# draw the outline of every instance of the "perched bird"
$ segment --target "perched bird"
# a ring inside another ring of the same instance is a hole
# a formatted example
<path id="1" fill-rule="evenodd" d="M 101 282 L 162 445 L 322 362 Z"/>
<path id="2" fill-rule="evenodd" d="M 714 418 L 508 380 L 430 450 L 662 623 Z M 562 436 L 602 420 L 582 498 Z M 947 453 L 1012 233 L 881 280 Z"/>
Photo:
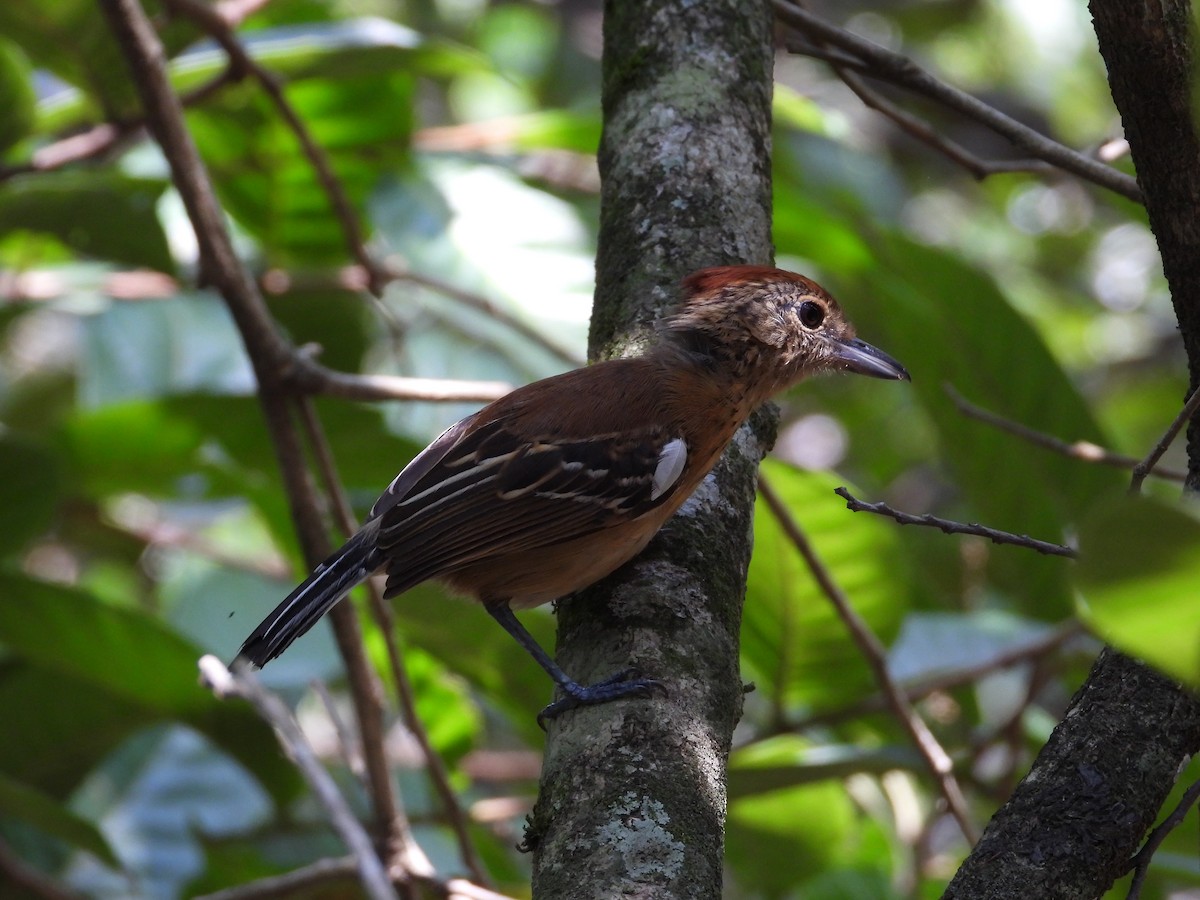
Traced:
<path id="1" fill-rule="evenodd" d="M 377 501 L 362 528 L 287 597 L 246 639 L 239 656 L 260 667 L 280 654 L 350 590 L 381 568 L 387 574 L 385 596 L 393 596 L 431 578 L 474 598 L 537 660 L 559 687 L 560 697 L 539 715 L 539 721 L 571 708 L 653 690 L 659 683 L 623 672 L 596 684 L 583 686 L 566 675 L 519 622 L 513 612 L 566 596 L 592 584 L 638 554 L 711 470 L 740 425 L 770 396 L 809 375 L 844 370 L 879 378 L 908 380 L 908 373 L 897 361 L 858 338 L 837 303 L 823 288 L 801 275 L 763 266 L 728 266 L 701 270 L 684 279 L 680 306 L 659 324 L 657 340 L 642 356 L 607 361 L 528 384 L 454 424 L 409 463 Z"/>

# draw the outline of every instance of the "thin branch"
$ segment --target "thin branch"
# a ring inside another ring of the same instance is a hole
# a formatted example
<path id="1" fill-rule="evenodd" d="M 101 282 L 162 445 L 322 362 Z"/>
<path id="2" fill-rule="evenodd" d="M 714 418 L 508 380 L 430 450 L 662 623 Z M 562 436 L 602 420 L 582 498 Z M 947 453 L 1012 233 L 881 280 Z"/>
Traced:
<path id="1" fill-rule="evenodd" d="M 28 896 L 41 898 L 41 900 L 81 900 L 83 895 L 79 894 L 60 884 L 25 862 L 9 846 L 5 841 L 0 840 L 0 871 L 19 892 L 24 891 Z"/>
<path id="2" fill-rule="evenodd" d="M 286 401 L 294 386 L 295 371 L 312 363 L 293 349 L 274 322 L 253 280 L 239 262 L 211 182 L 185 123 L 182 107 L 169 82 L 165 50 L 138 0 L 100 0 L 101 6 L 129 67 L 150 127 L 169 164 L 173 181 L 183 202 L 196 235 L 204 280 L 220 292 L 240 333 L 258 381 L 260 404 L 277 458 L 301 546 L 310 565 L 315 566 L 331 549 L 308 472 L 301 443 Z M 343 604 L 332 611 L 331 621 L 338 646 L 343 657 L 361 726 L 366 730 L 378 712 L 378 684 L 364 656 L 357 618 L 351 606 Z M 387 803 L 375 811 L 383 842 L 390 847 L 399 821 Z M 373 773 L 372 782 L 379 788 L 382 781 Z"/>
<path id="3" fill-rule="evenodd" d="M 281 79 L 251 56 L 238 39 L 220 10 L 195 0 L 167 0 L 167 5 L 174 11 L 187 17 L 212 37 L 226 52 L 233 68 L 247 73 L 261 85 L 289 129 L 293 132 L 310 164 L 314 169 L 341 226 L 348 251 L 368 273 L 368 287 L 373 296 L 381 296 L 386 281 L 366 248 L 358 217 L 324 150 L 316 141 L 308 128 L 286 96 Z"/>
<path id="4" fill-rule="evenodd" d="M 376 583 L 370 580 L 367 585 L 371 610 L 386 647 L 401 712 L 406 726 L 416 739 L 425 757 L 430 778 L 441 800 L 445 813 L 458 842 L 462 860 L 478 883 L 488 884 L 487 874 L 470 837 L 467 820 L 453 789 L 443 760 L 434 747 L 416 710 L 415 698 L 396 635 L 395 619 Z M 339 526 L 347 538 L 359 528 L 337 472 L 335 459 L 310 402 L 306 399 L 301 402 L 302 419 Z"/>
<path id="5" fill-rule="evenodd" d="M 116 122 L 100 123 L 82 132 L 59 139 L 34 151 L 29 162 L 0 167 L 0 183 L 17 175 L 54 171 L 76 163 L 83 162 L 102 156 L 117 148 L 123 141 L 134 138 L 145 126 L 144 116 Z M 181 96 L 180 101 L 184 107 L 197 105 L 228 85 L 239 81 L 242 76 L 230 67 L 213 79 Z"/>
<path id="6" fill-rule="evenodd" d="M 356 867 L 353 856 L 333 859 L 325 859 L 285 874 L 263 878 L 247 884 L 198 896 L 194 900 L 273 900 L 309 894 L 316 888 L 328 888 L 343 884 L 349 888 L 355 880 Z M 514 900 L 510 897 L 461 879 L 440 880 L 435 878 L 414 877 L 412 881 L 428 889 L 433 896 L 450 900 Z"/>
<path id="7" fill-rule="evenodd" d="M 1018 172 L 1030 172 L 1045 174 L 1058 171 L 1056 167 L 1039 160 L 1001 160 L 985 161 L 956 142 L 942 135 L 926 121 L 900 108 L 866 83 L 859 73 L 869 71 L 860 61 L 823 46 L 802 45 L 798 46 L 788 45 L 789 51 L 821 59 L 830 63 L 835 72 L 847 87 L 860 98 L 865 105 L 890 119 L 902 130 L 915 139 L 931 147 L 965 169 L 979 181 L 995 174 Z"/>
<path id="8" fill-rule="evenodd" d="M 1073 620 L 1061 624 L 1044 635 L 1000 653 L 977 664 L 936 675 L 902 686 L 904 694 L 910 703 L 915 703 L 934 692 L 947 691 L 973 683 L 993 674 L 1054 652 L 1070 640 L 1085 633 L 1081 625 Z M 844 707 L 813 715 L 788 725 L 789 731 L 801 731 L 819 726 L 825 726 L 857 718 L 866 713 L 887 711 L 887 699 L 881 694 L 874 694 Z"/>
<path id="9" fill-rule="evenodd" d="M 937 528 L 948 534 L 967 534 L 985 537 L 994 543 L 1018 546 L 1033 550 L 1041 554 L 1077 558 L 1078 552 L 1070 547 L 995 529 L 975 523 L 964 523 L 927 514 L 916 515 L 896 510 L 884 502 L 870 503 L 858 500 L 844 487 L 837 487 L 834 492 L 847 501 L 847 508 L 855 512 L 864 511 L 890 517 L 901 525 L 917 525 Z"/>
<path id="10" fill-rule="evenodd" d="M 298 380 L 305 393 L 320 394 L 361 401 L 402 400 L 432 402 L 490 402 L 510 392 L 513 387 L 505 382 L 438 379 L 385 375 L 357 375 L 334 370 L 308 362 Z"/>
<path id="11" fill-rule="evenodd" d="M 389 859 L 397 854 L 406 858 L 412 854 L 411 829 L 400 799 L 393 788 L 390 769 L 385 751 L 385 733 L 382 691 L 367 658 L 360 638 L 343 651 L 343 655 L 362 656 L 355 664 L 372 673 L 372 677 L 363 683 L 369 688 L 355 697 L 359 720 L 360 738 L 358 744 L 365 766 L 369 789 L 381 834 L 386 835 L 389 842 Z M 325 481 L 328 497 L 343 497 L 324 432 L 308 397 L 297 397 L 295 401 L 309 444 L 317 458 L 317 468 Z M 357 619 L 350 611 L 358 633 Z M 342 607 L 352 610 L 349 604 L 343 602 Z"/>
<path id="12" fill-rule="evenodd" d="M 1178 804 L 1161 824 L 1152 831 L 1141 848 L 1132 859 L 1130 868 L 1134 873 L 1127 896 L 1128 900 L 1136 900 L 1140 897 L 1143 884 L 1154 854 L 1170 832 L 1182 822 L 1191 808 L 1200 798 L 1200 780 L 1188 787 Z"/>
<path id="13" fill-rule="evenodd" d="M 405 282 L 423 287 L 438 293 L 463 306 L 482 313 L 539 346 L 552 356 L 573 367 L 583 366 L 586 361 L 582 355 L 562 347 L 520 318 L 507 311 L 484 296 L 467 290 L 442 279 L 417 272 L 392 259 L 381 262 L 377 272 L 388 282 Z M 344 266 L 331 276 L 320 273 L 295 273 L 279 269 L 271 269 L 261 277 L 263 289 L 270 294 L 280 294 L 300 290 L 327 290 L 331 287 L 344 290 L 360 291 L 366 289 L 368 274 L 361 266 Z"/>
<path id="14" fill-rule="evenodd" d="M 439 278 L 388 264 L 385 269 L 388 278 L 397 281 L 404 281 L 427 288 L 443 295 L 461 305 L 484 314 L 544 349 L 561 361 L 573 367 L 582 366 L 586 361 L 582 355 L 561 347 L 524 321 L 498 306 L 484 296 L 470 292 Z"/>
<path id="15" fill-rule="evenodd" d="M 318 888 L 326 888 L 343 884 L 349 889 L 356 880 L 357 866 L 354 857 L 324 859 L 284 874 L 264 878 L 242 885 L 197 896 L 192 900 L 272 900 L 300 895 Z"/>
<path id="16" fill-rule="evenodd" d="M 1029 442 L 1073 459 L 1128 471 L 1135 470 L 1144 463 L 1137 458 L 1112 451 L 1088 441 L 1067 442 L 1029 427 L 1019 422 L 1006 418 L 976 405 L 965 399 L 954 387 L 947 383 L 943 388 L 958 410 L 967 417 L 983 422 Z M 1186 477 L 1186 473 L 1175 470 L 1158 468 L 1149 473 L 1164 479 L 1182 482 Z"/>
<path id="17" fill-rule="evenodd" d="M 262 718 L 272 726 L 284 750 L 297 767 L 326 811 L 334 827 L 353 856 L 359 879 L 366 893 L 375 900 L 396 900 L 396 894 L 367 833 L 349 808 L 329 773 L 321 765 L 288 706 L 277 696 L 263 688 L 248 667 L 240 664 L 236 668 L 241 671 L 230 671 L 214 656 L 206 655 L 199 660 L 200 671 L 206 685 L 219 697 L 240 696 L 251 703 Z"/>
<path id="18" fill-rule="evenodd" d="M 1200 388 L 1197 388 L 1188 399 L 1183 408 L 1145 458 L 1134 466 L 1130 487 L 1130 493 L 1139 493 L 1145 479 L 1168 448 L 1184 425 L 1195 415 L 1200 406 Z"/>
<path id="19" fill-rule="evenodd" d="M 1033 156 L 1139 203 L 1143 197 L 1135 179 L 1055 141 L 1009 117 L 982 101 L 938 79 L 908 58 L 835 26 L 788 0 L 774 0 L 774 8 L 782 20 L 815 40 L 826 42 L 861 60 L 866 74 L 924 95 L 990 128 Z"/>
<path id="20" fill-rule="evenodd" d="M 894 715 L 908 733 L 934 779 L 949 810 L 972 845 L 978 840 L 979 833 L 969 814 L 965 798 L 954 775 L 952 761 L 888 672 L 885 648 L 863 619 L 856 612 L 819 557 L 781 499 L 774 491 L 766 478 L 760 475 L 759 490 L 781 527 L 803 557 L 822 591 L 833 605 L 868 664 Z"/>

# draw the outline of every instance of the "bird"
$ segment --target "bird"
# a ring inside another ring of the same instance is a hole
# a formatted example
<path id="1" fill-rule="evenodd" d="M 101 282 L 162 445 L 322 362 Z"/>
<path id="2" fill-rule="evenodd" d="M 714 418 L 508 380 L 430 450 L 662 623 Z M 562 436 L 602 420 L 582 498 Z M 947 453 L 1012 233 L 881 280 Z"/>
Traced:
<path id="1" fill-rule="evenodd" d="M 824 288 L 803 275 L 767 266 L 735 265 L 703 268 L 682 280 L 679 305 L 657 324 L 655 340 L 640 355 L 603 361 L 523 386 L 449 427 L 399 473 L 370 511 L 361 529 L 288 595 L 245 639 L 237 658 L 260 668 L 279 655 L 354 587 L 381 570 L 386 574 L 385 598 L 396 596 L 424 581 L 436 580 L 474 599 L 535 659 L 557 685 L 556 699 L 537 716 L 540 725 L 572 708 L 660 691 L 663 684 L 630 668 L 594 684 L 583 685 L 568 677 L 518 620 L 514 612 L 565 598 L 603 578 L 637 555 L 708 475 L 740 426 L 768 398 L 809 376 L 841 370 L 882 379 L 910 380 L 899 361 L 860 339 L 838 303 Z"/>

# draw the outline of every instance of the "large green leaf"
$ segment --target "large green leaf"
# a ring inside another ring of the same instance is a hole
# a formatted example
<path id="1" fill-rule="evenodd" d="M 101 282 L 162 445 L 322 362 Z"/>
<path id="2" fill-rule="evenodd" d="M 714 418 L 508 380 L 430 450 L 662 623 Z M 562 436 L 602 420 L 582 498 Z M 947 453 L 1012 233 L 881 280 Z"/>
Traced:
<path id="1" fill-rule="evenodd" d="M 60 790 L 73 785 L 89 766 L 135 728 L 158 721 L 177 720 L 195 726 L 247 766 L 278 797 L 294 791 L 297 783 L 294 772 L 278 764 L 278 750 L 270 730 L 244 705 L 219 701 L 197 683 L 196 663 L 201 651 L 152 618 L 136 610 L 105 606 L 85 593 L 14 575 L 0 575 L 0 641 L 14 660 L 0 676 L 0 708 L 37 710 L 37 716 L 13 717 L 0 748 L 0 769 L 31 783 L 52 785 Z"/>
<path id="2" fill-rule="evenodd" d="M 129 399 L 146 399 L 168 394 L 202 391 L 218 393 L 251 393 L 254 383 L 251 367 L 227 307 L 214 294 L 184 294 L 163 299 L 136 303 L 114 302 L 97 314 L 84 319 L 84 364 L 80 373 L 80 393 L 84 406 L 99 406 Z"/>
<path id="3" fill-rule="evenodd" d="M 1070 460 L 962 416 L 944 391 L 949 384 L 970 401 L 1030 427 L 1069 440 L 1089 440 L 1102 445 L 1106 442 L 1082 397 L 1031 326 L 1008 303 L 992 281 L 954 256 L 887 234 L 878 235 L 875 266 L 859 272 L 844 294 L 852 297 L 858 329 L 902 360 L 912 373 L 912 388 L 937 430 L 942 452 L 970 503 L 971 515 L 994 527 L 1058 542 L 1097 495 L 1119 483 L 1120 476 L 1109 470 Z M 1066 562 L 1014 548 L 992 548 L 996 574 L 1028 615 L 1056 618 L 1069 614 L 1071 605 Z"/>
<path id="4" fill-rule="evenodd" d="M 1196 687 L 1200 687 L 1200 613 L 1195 594 L 1200 581 L 1200 522 L 1180 509 L 1144 498 L 1121 496 L 1104 500 L 1084 519 L 1080 531 L 1080 560 L 1076 574 L 1080 592 L 1079 613 L 1105 640 Z"/>
<path id="5" fill-rule="evenodd" d="M 839 780 L 827 780 L 742 796 L 730 802 L 727 833 L 728 859 L 739 881 L 769 897 L 786 896 L 803 879 L 827 869 L 845 855 L 855 832 L 855 807 Z M 730 779 L 735 783 L 744 772 L 749 778 L 756 769 L 793 766 L 807 743 L 794 736 L 784 736 L 740 750 L 730 758 Z"/>
<path id="6" fill-rule="evenodd" d="M 36 97 L 33 86 L 33 75 L 28 59 L 18 46 L 12 42 L 0 39 L 0 106 L 5 112 L 0 118 L 0 155 L 23 138 L 33 128 Z"/>
<path id="7" fill-rule="evenodd" d="M 0 554 L 7 554 L 19 550 L 50 523 L 59 503 L 61 475 L 57 458 L 46 445 L 10 433 L 0 432 L 0 471 L 6 474 L 0 482 Z"/>
<path id="8" fill-rule="evenodd" d="M 430 39 L 400 25 L 382 19 L 366 18 L 326 22 L 309 22 L 297 27 L 285 26 L 241 33 L 250 55 L 278 75 L 291 82 L 307 79 L 362 77 L 384 77 L 398 72 L 439 76 L 485 68 L 486 58 L 469 48 L 441 39 Z M 62 90 L 47 98 L 38 108 L 38 131 L 54 134 L 95 120 L 101 108 L 94 98 L 125 90 L 123 61 L 118 59 L 114 70 L 104 73 L 104 88 L 111 79 L 111 88 L 98 91 L 76 70 L 75 45 L 69 42 L 65 55 L 53 39 L 35 29 L 20 32 L 38 45 L 39 52 L 26 51 L 39 62 L 55 54 L 60 76 L 85 90 Z M 227 58 L 223 51 L 206 44 L 171 61 L 169 75 L 176 90 L 183 93 L 212 81 L 226 70 Z M 185 20 L 175 18 L 165 33 L 170 54 L 186 46 L 197 34 Z M 57 6 L 79 6 L 86 18 L 96 16 L 103 45 L 105 26 L 91 0 L 47 0 Z M 37 8 L 43 4 L 4 4 L 0 9 Z M 0 34 L 8 23 L 0 11 Z M 123 102 L 132 102 L 132 95 L 118 94 Z"/>
<path id="9" fill-rule="evenodd" d="M 95 825 L 45 793 L 0 774 L 0 814 L 20 820 L 51 836 L 92 853 L 105 862 L 117 868 L 120 864 L 108 843 Z"/>
<path id="10" fill-rule="evenodd" d="M 768 700 L 784 709 L 800 704 L 828 708 L 871 690 L 874 684 L 869 669 L 843 623 L 815 581 L 806 564 L 764 502 L 756 505 L 754 543 L 742 629 L 742 658 L 749 672 Z M 895 633 L 907 607 L 911 589 L 894 525 L 870 516 L 850 513 L 832 490 L 842 482 L 826 473 L 800 471 L 768 460 L 763 471 L 859 614 L 885 642 Z"/>
<path id="11" fill-rule="evenodd" d="M 160 180 L 130 177 L 114 172 L 89 172 L 59 171 L 40 173 L 35 177 L 13 178 L 0 186 L 0 233 L 21 229 L 49 234 L 80 253 L 96 259 L 173 273 L 174 265 L 155 206 L 167 184 Z"/>

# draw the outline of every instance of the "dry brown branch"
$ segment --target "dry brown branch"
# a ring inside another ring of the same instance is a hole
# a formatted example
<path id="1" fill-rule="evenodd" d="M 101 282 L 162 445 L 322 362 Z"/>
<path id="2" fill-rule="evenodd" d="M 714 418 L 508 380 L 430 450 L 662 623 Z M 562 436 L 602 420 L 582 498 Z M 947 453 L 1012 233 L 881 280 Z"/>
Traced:
<path id="1" fill-rule="evenodd" d="M 961 789 L 954 775 L 952 761 L 890 674 L 887 667 L 886 649 L 853 607 L 822 562 L 786 506 L 761 474 L 758 482 L 760 493 L 787 536 L 803 557 L 822 591 L 831 602 L 869 666 L 881 691 L 887 699 L 889 708 L 910 737 L 938 786 L 940 793 L 969 843 L 974 844 L 980 835 L 971 818 Z"/>
<path id="2" fill-rule="evenodd" d="M 967 417 L 986 423 L 1029 442 L 1073 459 L 1125 470 L 1136 470 L 1143 461 L 1131 456 L 1117 453 L 1088 441 L 1066 442 L 980 407 L 967 400 L 951 385 L 945 384 L 944 389 L 958 410 Z M 1186 473 L 1168 469 L 1158 468 L 1149 473 L 1164 479 L 1182 482 L 1186 477 Z"/>
<path id="3" fill-rule="evenodd" d="M 1143 200 L 1136 179 L 1052 140 L 1002 113 L 988 104 L 936 78 L 910 59 L 833 25 L 790 0 L 772 0 L 777 15 L 788 25 L 816 42 L 832 45 L 859 62 L 858 69 L 864 74 L 923 95 L 995 131 L 1032 156 L 1139 203 Z"/>
<path id="4" fill-rule="evenodd" d="M 116 150 L 125 141 L 134 139 L 145 126 L 145 118 L 138 117 L 118 122 L 109 122 L 98 124 L 82 132 L 62 138 L 34 151 L 29 162 L 6 167 L 0 165 L 0 183 L 17 175 L 54 171 L 73 164 L 98 158 Z M 210 81 L 183 95 L 179 101 L 186 107 L 199 104 L 226 86 L 240 80 L 241 76 L 232 69 L 227 69 Z"/>
<path id="5" fill-rule="evenodd" d="M 205 655 L 199 662 L 202 680 L 220 698 L 239 696 L 250 702 L 262 718 L 272 726 L 281 744 L 327 812 L 331 822 L 352 854 L 362 887 L 373 900 L 395 900 L 396 894 L 367 833 L 349 808 L 330 775 L 321 765 L 287 705 L 277 696 L 263 688 L 248 667 L 239 666 L 240 671 L 230 671 L 215 656 Z"/>
<path id="6" fill-rule="evenodd" d="M 210 35 L 225 51 L 234 70 L 247 73 L 259 83 L 288 127 L 292 131 L 318 177 L 342 229 L 347 249 L 368 274 L 368 288 L 375 297 L 381 296 L 386 281 L 367 250 L 357 215 L 330 163 L 328 156 L 315 139 L 286 96 L 283 83 L 276 75 L 253 58 L 237 38 L 221 10 L 195 0 L 167 0 L 168 7 L 191 20 Z"/>
<path id="7" fill-rule="evenodd" d="M 487 874 L 470 838 L 467 820 L 451 785 L 444 762 L 433 746 L 417 713 L 415 699 L 398 641 L 395 620 L 376 582 L 368 581 L 367 586 L 372 614 L 386 646 L 393 680 L 405 724 L 420 746 L 427 762 L 428 772 L 459 845 L 460 854 L 464 863 L 477 882 L 487 885 Z M 337 472 L 333 454 L 310 401 L 302 400 L 301 412 L 307 435 L 333 509 L 336 521 L 347 538 L 359 528 Z"/>
<path id="8" fill-rule="evenodd" d="M 1170 832 L 1182 822 L 1192 807 L 1200 798 L 1200 781 L 1196 781 L 1186 790 L 1180 801 L 1164 821 L 1151 832 L 1143 845 L 1131 862 L 1131 869 L 1134 873 L 1127 896 L 1128 900 L 1136 900 L 1140 898 L 1143 884 L 1154 854 Z"/>
<path id="9" fill-rule="evenodd" d="M 133 76 L 149 125 L 170 166 L 172 177 L 196 234 L 204 280 L 220 292 L 244 341 L 259 384 L 259 397 L 304 554 L 313 567 L 331 550 L 309 474 L 299 436 L 289 413 L 287 399 L 293 390 L 296 370 L 317 368 L 290 346 L 271 317 L 253 280 L 238 260 L 206 170 L 184 122 L 183 109 L 169 82 L 164 48 L 138 0 L 101 0 L 101 5 Z M 350 605 L 341 605 L 331 616 L 335 638 L 346 664 L 349 683 L 367 745 L 381 718 L 378 682 L 365 657 L 357 620 Z M 374 790 L 372 798 L 382 846 L 392 849 L 404 846 L 396 831 L 399 823 L 387 770 L 379 771 L 368 756 L 368 770 Z"/>
<path id="10" fill-rule="evenodd" d="M 997 672 L 1046 656 L 1056 651 L 1068 641 L 1085 633 L 1079 622 L 1069 621 L 1054 628 L 1044 635 L 1000 653 L 975 665 L 936 675 L 906 685 L 901 688 L 911 704 L 935 692 L 946 691 L 971 684 Z M 826 726 L 855 719 L 865 714 L 887 711 L 889 701 L 881 694 L 874 694 L 847 706 L 807 717 L 788 726 L 790 731 L 802 731 L 813 727 Z"/>
<path id="11" fill-rule="evenodd" d="M 1183 427 L 1200 408 L 1200 388 L 1197 388 L 1191 395 L 1177 416 L 1145 458 L 1134 466 L 1130 487 L 1130 493 L 1138 493 L 1146 477 L 1154 471 L 1154 467 Z"/>
<path id="12" fill-rule="evenodd" d="M 844 487 L 837 487 L 834 492 L 846 501 L 848 509 L 855 512 L 865 511 L 892 518 L 901 525 L 916 525 L 936 528 L 948 534 L 966 534 L 985 537 L 994 543 L 1018 546 L 1046 555 L 1053 555 L 1077 559 L 1078 553 L 1070 547 L 996 529 L 976 523 L 965 523 L 929 515 L 916 515 L 897 510 L 883 502 L 869 503 L 857 499 Z"/>

